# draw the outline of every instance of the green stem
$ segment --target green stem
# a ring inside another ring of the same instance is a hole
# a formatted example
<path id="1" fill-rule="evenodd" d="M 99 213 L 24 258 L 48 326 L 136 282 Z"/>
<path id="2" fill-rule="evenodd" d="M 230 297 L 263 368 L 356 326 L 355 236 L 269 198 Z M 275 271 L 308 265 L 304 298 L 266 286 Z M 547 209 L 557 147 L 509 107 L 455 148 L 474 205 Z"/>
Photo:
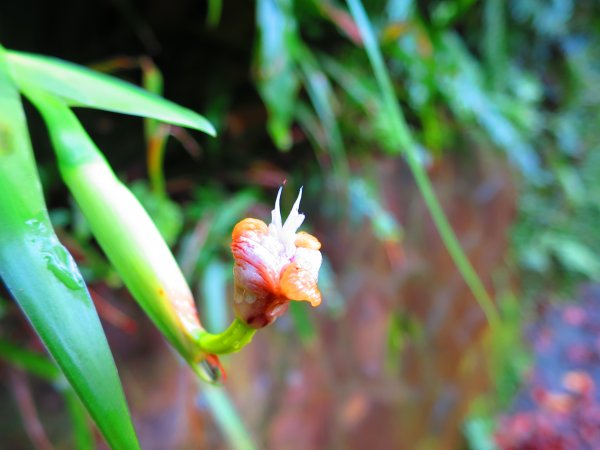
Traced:
<path id="1" fill-rule="evenodd" d="M 386 110 L 390 114 L 395 132 L 398 136 L 408 164 L 443 242 L 465 281 L 484 312 L 490 325 L 495 325 L 499 320 L 499 316 L 495 306 L 490 296 L 461 247 L 459 242 L 441 207 L 428 177 L 418 157 L 416 144 L 411 134 L 398 102 L 380 50 L 364 8 L 360 0 L 346 0 L 352 15 L 357 24 L 364 42 L 365 48 L 381 92 Z"/>
<path id="2" fill-rule="evenodd" d="M 254 445 L 252 436 L 246 428 L 231 398 L 228 394 L 226 390 L 205 384 L 198 385 L 205 399 L 216 422 L 229 444 L 231 449 L 236 450 L 257 450 L 258 447 Z"/>
<path id="3" fill-rule="evenodd" d="M 208 353 L 215 354 L 224 354 L 237 352 L 246 345 L 250 343 L 257 330 L 236 318 L 229 327 L 224 332 L 217 334 L 213 334 L 202 330 L 197 336 L 198 346 Z"/>
<path id="4" fill-rule="evenodd" d="M 484 5 L 483 18 L 485 26 L 482 41 L 482 52 L 486 70 L 493 89 L 498 90 L 503 87 L 506 71 L 506 38 L 505 19 L 504 15 L 506 6 L 504 0 L 486 0 Z"/>

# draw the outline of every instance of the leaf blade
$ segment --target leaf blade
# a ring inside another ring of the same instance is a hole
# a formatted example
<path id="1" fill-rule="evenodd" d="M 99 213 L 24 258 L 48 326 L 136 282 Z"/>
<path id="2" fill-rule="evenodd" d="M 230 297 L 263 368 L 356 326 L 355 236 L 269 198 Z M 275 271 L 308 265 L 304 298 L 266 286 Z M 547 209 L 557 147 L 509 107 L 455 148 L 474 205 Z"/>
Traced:
<path id="1" fill-rule="evenodd" d="M 71 106 L 86 107 L 150 118 L 202 131 L 212 136 L 217 134 L 211 123 L 199 114 L 134 85 L 102 73 L 56 58 L 13 51 L 7 51 L 7 58 L 15 80 L 21 89 L 26 85 L 33 85 L 61 98 Z"/>
<path id="2" fill-rule="evenodd" d="M 72 257 L 58 240 L 52 228 L 45 205 L 26 126 L 25 118 L 18 92 L 10 77 L 3 54 L 4 50 L 0 46 L 0 276 L 95 421 L 113 449 L 140 449 L 137 440 L 113 358 L 93 303 Z"/>

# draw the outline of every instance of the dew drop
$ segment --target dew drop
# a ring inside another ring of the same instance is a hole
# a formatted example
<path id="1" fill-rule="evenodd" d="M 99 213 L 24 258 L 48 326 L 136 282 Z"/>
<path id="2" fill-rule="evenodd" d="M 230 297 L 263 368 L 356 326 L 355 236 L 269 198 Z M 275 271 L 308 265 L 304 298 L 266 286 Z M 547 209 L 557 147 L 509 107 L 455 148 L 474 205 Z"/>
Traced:
<path id="1" fill-rule="evenodd" d="M 59 242 L 54 233 L 50 232 L 44 221 L 35 218 L 25 221 L 31 233 L 30 237 L 32 244 L 34 244 L 45 262 L 48 269 L 58 280 L 68 288 L 72 290 L 80 289 L 85 287 L 85 283 L 74 260 L 66 248 Z"/>
<path id="2" fill-rule="evenodd" d="M 74 260 L 65 247 L 60 244 L 54 245 L 52 249 L 42 251 L 42 255 L 49 270 L 69 289 L 75 290 L 83 288 L 85 284 Z"/>
<path id="3" fill-rule="evenodd" d="M 218 367 L 217 367 L 206 360 L 202 360 L 197 364 L 197 368 L 196 372 L 200 377 L 200 378 L 209 383 L 214 384 L 218 383 L 221 379 L 222 375 Z"/>

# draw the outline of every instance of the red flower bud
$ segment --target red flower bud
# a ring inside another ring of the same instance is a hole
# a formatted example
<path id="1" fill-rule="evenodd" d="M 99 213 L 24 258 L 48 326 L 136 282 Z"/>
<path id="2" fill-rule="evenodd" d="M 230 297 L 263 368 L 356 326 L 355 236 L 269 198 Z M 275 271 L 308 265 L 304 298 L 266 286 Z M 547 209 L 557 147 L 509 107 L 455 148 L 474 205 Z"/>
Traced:
<path id="1" fill-rule="evenodd" d="M 284 313 L 290 300 L 307 301 L 313 306 L 318 306 L 321 301 L 321 295 L 317 285 L 318 273 L 321 263 L 320 242 L 313 236 L 304 232 L 296 232 L 306 217 L 298 212 L 302 189 L 286 221 L 282 224 L 280 209 L 280 188 L 272 214 L 272 222 L 267 226 L 263 221 L 251 218 L 240 221 L 233 230 L 231 248 L 235 260 L 234 269 L 234 308 L 238 318 L 255 328 L 262 328 Z"/>

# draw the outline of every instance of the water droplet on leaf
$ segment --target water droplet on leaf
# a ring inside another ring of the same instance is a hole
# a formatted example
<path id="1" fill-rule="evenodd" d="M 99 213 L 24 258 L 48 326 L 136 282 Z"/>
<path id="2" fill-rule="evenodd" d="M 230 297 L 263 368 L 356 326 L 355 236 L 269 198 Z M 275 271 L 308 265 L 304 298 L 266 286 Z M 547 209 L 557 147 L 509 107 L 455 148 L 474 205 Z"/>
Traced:
<path id="1" fill-rule="evenodd" d="M 70 289 L 75 290 L 83 288 L 85 284 L 74 260 L 70 254 L 64 246 L 59 244 L 54 246 L 50 251 L 43 251 L 42 255 L 46 263 L 48 268 L 64 285 Z"/>
<path id="2" fill-rule="evenodd" d="M 74 260 L 66 248 L 59 242 L 54 233 L 50 232 L 44 220 L 31 219 L 25 222 L 31 232 L 31 242 L 36 245 L 50 272 L 62 283 L 68 288 L 74 290 L 80 289 L 85 287 L 85 283 Z"/>

